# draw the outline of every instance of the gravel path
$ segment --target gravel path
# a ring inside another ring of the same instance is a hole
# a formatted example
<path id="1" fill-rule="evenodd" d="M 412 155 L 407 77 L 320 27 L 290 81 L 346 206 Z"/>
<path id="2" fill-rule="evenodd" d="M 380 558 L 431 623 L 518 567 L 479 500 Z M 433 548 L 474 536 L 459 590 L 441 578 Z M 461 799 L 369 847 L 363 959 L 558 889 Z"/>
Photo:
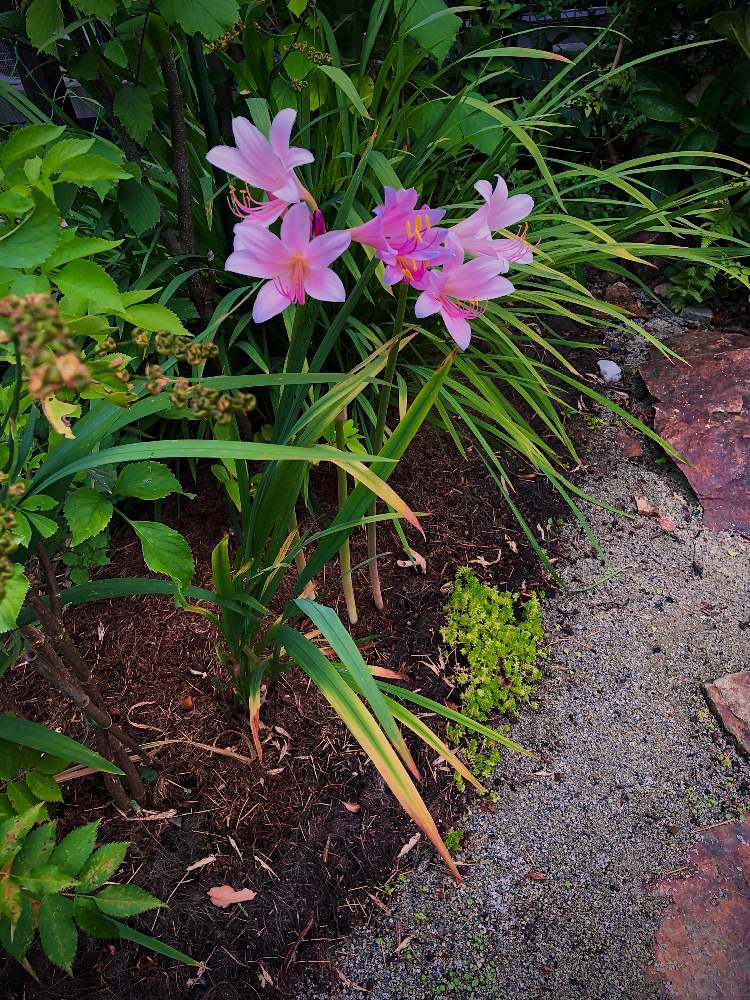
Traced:
<path id="1" fill-rule="evenodd" d="M 643 981 L 653 934 L 663 906 L 647 895 L 649 882 L 682 865 L 697 828 L 733 816 L 750 804 L 750 768 L 725 739 L 706 710 L 700 683 L 749 665 L 750 658 L 749 545 L 745 539 L 703 530 L 699 507 L 677 471 L 655 461 L 656 451 L 636 460 L 624 459 L 616 427 L 604 422 L 585 458 L 590 470 L 582 485 L 600 498 L 633 512 L 633 494 L 642 494 L 677 526 L 671 534 L 653 518 L 624 519 L 596 509 L 590 520 L 610 562 L 604 567 L 576 526 L 563 529 L 567 558 L 559 567 L 568 589 L 544 603 L 551 646 L 536 712 L 527 709 L 512 735 L 541 756 L 536 762 L 507 757 L 492 779 L 497 803 L 475 802 L 464 824 L 465 885 L 456 889 L 426 849 L 390 898 L 389 914 L 351 938 L 336 958 L 342 974 L 378 1000 L 420 1000 L 432 997 L 581 1000 L 660 996 Z M 336 997 L 352 1000 L 363 992 L 343 985 Z M 322 1000 L 324 994 L 313 989 L 305 996 Z"/>

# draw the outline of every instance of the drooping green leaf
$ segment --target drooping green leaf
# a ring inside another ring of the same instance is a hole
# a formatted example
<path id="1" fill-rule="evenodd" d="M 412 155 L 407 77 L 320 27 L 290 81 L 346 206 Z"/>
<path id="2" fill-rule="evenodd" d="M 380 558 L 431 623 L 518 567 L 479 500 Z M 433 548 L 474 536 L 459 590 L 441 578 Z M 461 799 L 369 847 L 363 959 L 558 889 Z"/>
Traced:
<path id="1" fill-rule="evenodd" d="M 107 240 L 96 237 L 80 237 L 74 233 L 69 236 L 66 232 L 55 250 L 44 262 L 45 271 L 61 266 L 71 261 L 96 254 L 117 247 L 123 241 L 119 240 Z"/>
<path id="2" fill-rule="evenodd" d="M 51 895 L 44 898 L 41 902 L 39 913 L 39 929 L 40 939 L 45 953 L 53 964 L 70 973 L 77 948 L 78 932 L 73 919 L 74 909 L 73 901 L 63 896 Z"/>
<path id="3" fill-rule="evenodd" d="M 51 519 L 38 514 L 28 513 L 27 516 L 30 523 L 43 538 L 50 538 L 56 533 L 58 526 L 56 522 Z"/>
<path id="4" fill-rule="evenodd" d="M 359 94 L 353 84 L 350 76 L 346 74 L 343 70 L 337 67 L 324 64 L 319 64 L 318 69 L 331 79 L 336 86 L 345 94 L 347 98 L 357 109 L 362 116 L 367 119 L 371 118 Z"/>
<path id="5" fill-rule="evenodd" d="M 140 540 L 145 564 L 153 572 L 165 574 L 175 581 L 183 589 L 187 587 L 195 571 L 194 562 L 190 548 L 184 537 L 173 529 L 161 523 L 148 521 L 135 521 L 131 523 Z"/>
<path id="6" fill-rule="evenodd" d="M 95 752 L 77 742 L 38 723 L 10 715 L 0 715 L 0 738 L 58 757 L 109 773 L 121 775 L 123 773 L 118 767 Z"/>
<path id="7" fill-rule="evenodd" d="M 102 886 L 117 870 L 123 862 L 129 846 L 128 842 L 115 842 L 107 844 L 96 850 L 85 864 L 79 875 L 77 888 L 79 892 L 90 892 Z"/>
<path id="8" fill-rule="evenodd" d="M 150 910 L 165 907 L 164 903 L 135 884 L 111 884 L 104 887 L 93 899 L 101 911 L 110 916 L 117 917 L 130 917 Z"/>
<path id="9" fill-rule="evenodd" d="M 97 154 L 87 154 L 68 164 L 59 176 L 60 181 L 64 181 L 85 186 L 91 186 L 101 181 L 113 181 L 132 177 L 132 173 L 112 160 Z"/>
<path id="10" fill-rule="evenodd" d="M 18 745 L 4 740 L 0 742 L 0 779 L 6 781 L 12 780 L 16 777 L 21 765 L 21 749 Z"/>
<path id="11" fill-rule="evenodd" d="M 77 876 L 80 871 L 93 852 L 99 827 L 98 820 L 75 829 L 68 833 L 54 850 L 50 862 L 69 875 Z"/>
<path id="12" fill-rule="evenodd" d="M 26 772 L 26 784 L 39 801 L 52 802 L 61 802 L 63 799 L 62 792 L 58 783 L 51 777 L 34 770 Z"/>
<path id="13" fill-rule="evenodd" d="M 55 204 L 35 189 L 32 194 L 34 201 L 34 209 L 15 226 L 10 226 L 7 221 L 0 228 L 0 266 L 17 269 L 35 267 L 43 263 L 55 249 L 59 242 L 61 233 L 59 212 Z"/>
<path id="14" fill-rule="evenodd" d="M 120 210 L 131 227 L 136 236 L 141 236 L 156 226 L 160 219 L 160 203 L 152 189 L 144 182 L 133 179 L 122 182 L 118 188 L 118 203 Z"/>
<path id="15" fill-rule="evenodd" d="M 0 600 L 0 634 L 12 631 L 15 627 L 18 615 L 25 600 L 30 584 L 23 571 L 21 564 L 15 563 L 12 568 L 11 574 L 5 582 L 4 594 Z"/>
<path id="16" fill-rule="evenodd" d="M 138 143 L 143 143 L 154 124 L 153 108 L 150 96 L 145 87 L 124 85 L 117 90 L 114 99 L 114 112 L 130 136 Z"/>
<path id="17" fill-rule="evenodd" d="M 146 303 L 131 306 L 121 314 L 125 320 L 148 331 L 165 331 L 185 336 L 188 332 L 176 314 L 171 310 L 162 305 L 155 303 Z"/>
<path id="18" fill-rule="evenodd" d="M 168 467 L 161 463 L 152 461 L 127 464 L 119 475 L 114 487 L 114 492 L 122 496 L 150 500 L 162 499 L 176 492 L 181 494 L 182 490 L 180 483 Z"/>
<path id="19" fill-rule="evenodd" d="M 161 0 L 159 7 L 160 12 L 167 23 L 177 25 L 188 34 L 200 33 L 209 41 L 216 39 L 239 21 L 239 9 L 236 0 L 214 0 L 210 3 L 206 3 L 202 0 Z"/>
<path id="20" fill-rule="evenodd" d="M 89 487 L 82 487 L 69 494 L 64 503 L 64 514 L 71 531 L 73 545 L 78 545 L 87 539 L 96 535 L 106 527 L 110 520 L 114 509 L 111 501 L 96 490 Z"/>
<path id="21" fill-rule="evenodd" d="M 191 966 L 199 966 L 198 962 L 187 955 L 151 936 L 142 933 L 129 926 L 114 920 L 115 925 L 119 931 L 120 938 L 131 941 L 158 954 Z"/>
<path id="22" fill-rule="evenodd" d="M 12 781 L 6 787 L 6 792 L 17 814 L 22 813 L 32 808 L 38 802 L 37 798 L 25 783 L 20 781 Z"/>
<path id="23" fill-rule="evenodd" d="M 65 130 L 63 126 L 48 124 L 33 124 L 18 129 L 12 132 L 8 139 L 0 146 L 0 165 L 5 169 L 20 159 L 30 156 L 39 149 L 60 137 Z"/>
<path id="24" fill-rule="evenodd" d="M 75 901 L 74 913 L 76 922 L 81 930 L 97 939 L 106 940 L 116 939 L 120 937 L 119 928 L 116 922 L 102 913 L 91 898 L 84 896 L 78 896 Z"/>
<path id="25" fill-rule="evenodd" d="M 107 21 L 114 14 L 117 9 L 117 0 L 73 0 L 73 5 L 84 14 L 89 15 L 103 21 Z"/>
<path id="26" fill-rule="evenodd" d="M 64 25 L 62 10 L 59 0 L 32 0 L 27 9 L 26 16 L 26 32 L 33 47 L 43 52 L 55 52 L 57 38 Z"/>

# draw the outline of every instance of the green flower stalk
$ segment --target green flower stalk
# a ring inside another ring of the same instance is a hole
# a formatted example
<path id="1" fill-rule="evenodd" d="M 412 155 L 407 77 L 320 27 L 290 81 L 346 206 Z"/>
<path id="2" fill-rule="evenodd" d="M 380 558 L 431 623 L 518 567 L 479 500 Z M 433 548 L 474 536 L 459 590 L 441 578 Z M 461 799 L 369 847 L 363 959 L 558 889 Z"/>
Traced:
<path id="1" fill-rule="evenodd" d="M 378 453 L 382 447 L 387 413 L 390 402 L 392 385 L 399 349 L 408 288 L 407 282 L 402 282 L 399 287 L 399 294 L 394 325 L 394 335 L 392 344 L 388 354 L 384 375 L 384 383 L 379 394 L 377 420 L 372 445 L 373 453 Z M 367 526 L 367 548 L 370 585 L 374 603 L 377 610 L 383 610 L 384 606 L 377 562 L 377 522 L 370 522 Z M 368 512 L 371 517 L 377 514 L 377 501 L 373 499 Z"/>
<path id="2" fill-rule="evenodd" d="M 349 539 L 348 535 L 340 550 L 340 559 L 342 574 L 342 584 L 349 620 L 352 625 L 356 624 L 358 620 L 358 615 L 351 573 L 351 559 Z M 345 406 L 335 420 L 336 446 L 340 451 L 346 450 L 345 425 L 347 417 L 347 411 Z M 347 477 L 345 471 L 341 466 L 337 466 L 338 503 L 341 510 L 348 497 Z"/>

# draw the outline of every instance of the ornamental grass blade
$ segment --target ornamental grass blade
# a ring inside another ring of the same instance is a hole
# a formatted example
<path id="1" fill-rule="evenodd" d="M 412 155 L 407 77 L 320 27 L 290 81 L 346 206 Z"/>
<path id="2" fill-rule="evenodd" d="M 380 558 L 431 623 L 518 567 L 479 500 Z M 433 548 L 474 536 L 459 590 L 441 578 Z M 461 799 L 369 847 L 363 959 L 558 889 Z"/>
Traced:
<path id="1" fill-rule="evenodd" d="M 537 757 L 536 755 L 500 732 L 484 725 L 436 701 L 405 688 L 398 687 L 383 681 L 378 681 L 381 691 L 385 691 L 397 698 L 408 701 L 461 725 L 464 728 L 480 734 L 491 740 L 499 743 L 509 749 L 531 758 Z"/>
<path id="2" fill-rule="evenodd" d="M 445 743 L 419 718 L 394 699 L 386 697 L 386 702 L 391 712 L 396 719 L 408 728 L 426 744 L 445 760 L 465 779 L 475 786 L 479 792 L 485 793 L 486 789 L 476 778 L 469 769 Z"/>
<path id="3" fill-rule="evenodd" d="M 362 747 L 406 812 L 432 843 L 457 881 L 461 881 L 461 876 L 437 829 L 435 822 L 400 759 L 371 714 L 318 648 L 301 634 L 288 626 L 282 626 L 277 633 L 278 642 L 316 685 Z"/>
<path id="4" fill-rule="evenodd" d="M 419 781 L 420 775 L 412 756 L 395 722 L 386 700 L 380 691 L 368 666 L 365 662 L 356 644 L 333 609 L 305 599 L 297 599 L 295 603 L 300 609 L 320 631 L 340 660 L 344 669 L 348 671 L 356 691 L 368 702 L 380 725 L 415 778 Z"/>

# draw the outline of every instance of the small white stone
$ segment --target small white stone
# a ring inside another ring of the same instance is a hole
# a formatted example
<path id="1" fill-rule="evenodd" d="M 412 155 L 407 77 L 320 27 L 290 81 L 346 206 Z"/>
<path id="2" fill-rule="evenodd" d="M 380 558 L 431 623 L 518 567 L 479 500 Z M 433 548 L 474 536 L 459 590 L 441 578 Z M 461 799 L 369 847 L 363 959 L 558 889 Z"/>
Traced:
<path id="1" fill-rule="evenodd" d="M 601 376 L 605 383 L 610 384 L 619 381 L 622 377 L 622 369 L 614 362 L 610 360 L 599 360 L 598 365 Z"/>

